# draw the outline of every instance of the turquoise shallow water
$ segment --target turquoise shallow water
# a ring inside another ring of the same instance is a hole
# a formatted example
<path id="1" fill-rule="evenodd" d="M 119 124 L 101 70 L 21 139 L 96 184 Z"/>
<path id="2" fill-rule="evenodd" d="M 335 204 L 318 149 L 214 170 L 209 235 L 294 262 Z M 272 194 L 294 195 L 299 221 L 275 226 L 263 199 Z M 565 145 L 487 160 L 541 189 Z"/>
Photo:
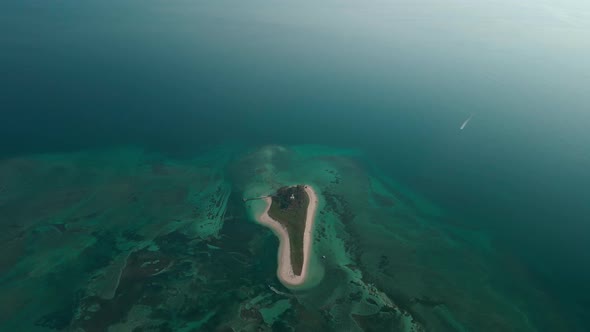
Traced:
<path id="1" fill-rule="evenodd" d="M 128 330 L 151 327 L 161 330 L 220 330 L 239 327 L 283 329 L 289 327 L 314 331 L 375 330 L 507 330 L 522 331 L 574 329 L 581 324 L 539 279 L 531 265 L 490 228 L 461 217 L 406 186 L 370 162 L 362 151 L 313 145 L 299 146 L 268 145 L 260 147 L 219 146 L 189 158 L 174 158 L 137 148 L 108 149 L 62 154 L 29 155 L 4 159 L 0 165 L 2 185 L 3 244 L 1 289 L 2 327 L 9 330 Z M 276 278 L 278 240 L 270 231 L 253 221 L 261 209 L 257 201 L 243 202 L 243 198 L 258 196 L 292 183 L 309 183 L 317 189 L 320 201 L 310 266 L 310 278 L 304 287 L 285 289 Z"/>
<path id="2" fill-rule="evenodd" d="M 590 170 L 589 131 L 590 80 L 589 7 L 584 1 L 467 2 L 413 1 L 243 3 L 186 1 L 159 2 L 127 0 L 84 4 L 72 1 L 56 3 L 3 1 L 0 7 L 0 235 L 0 326 L 11 331 L 80 328 L 90 331 L 143 329 L 212 330 L 233 327 L 314 330 L 403 330 L 409 316 L 427 330 L 510 331 L 588 331 L 585 315 L 590 306 L 589 205 Z M 252 221 L 252 210 L 240 200 L 252 192 L 298 182 L 310 182 L 322 189 L 323 205 L 315 255 L 326 253 L 327 260 L 316 259 L 317 285 L 308 290 L 280 295 L 269 290 L 269 284 L 283 291 L 275 277 L 277 239 Z M 463 131 L 458 128 L 471 113 L 473 118 Z"/>

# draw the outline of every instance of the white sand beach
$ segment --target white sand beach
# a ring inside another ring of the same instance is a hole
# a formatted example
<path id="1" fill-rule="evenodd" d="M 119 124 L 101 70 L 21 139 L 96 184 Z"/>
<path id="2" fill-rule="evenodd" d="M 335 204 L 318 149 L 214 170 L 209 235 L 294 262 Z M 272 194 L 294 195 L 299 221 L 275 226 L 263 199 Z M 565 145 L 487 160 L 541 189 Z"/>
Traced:
<path id="1" fill-rule="evenodd" d="M 316 211 L 318 204 L 317 195 L 311 186 L 305 185 L 305 190 L 309 198 L 309 204 L 307 209 L 304 234 L 303 249 L 304 254 L 301 275 L 295 275 L 292 268 L 289 237 L 285 228 L 278 222 L 271 218 L 268 214 L 272 201 L 272 198 L 265 198 L 267 205 L 264 211 L 257 220 L 262 224 L 272 229 L 279 238 L 278 264 L 277 275 L 281 282 L 286 286 L 298 286 L 304 283 L 308 274 L 309 261 L 313 239 L 312 234 Z"/>

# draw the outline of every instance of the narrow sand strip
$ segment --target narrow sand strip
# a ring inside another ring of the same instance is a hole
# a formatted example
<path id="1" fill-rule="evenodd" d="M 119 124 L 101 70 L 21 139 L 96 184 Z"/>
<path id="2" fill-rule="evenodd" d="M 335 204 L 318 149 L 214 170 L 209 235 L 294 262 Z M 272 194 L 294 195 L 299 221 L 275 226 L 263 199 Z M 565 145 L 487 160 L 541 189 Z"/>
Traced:
<path id="1" fill-rule="evenodd" d="M 309 198 L 309 204 L 307 209 L 304 234 L 303 249 L 304 254 L 301 275 L 295 275 L 292 268 L 290 257 L 291 257 L 289 237 L 285 227 L 278 222 L 271 218 L 268 214 L 272 202 L 272 198 L 265 198 L 267 206 L 262 214 L 258 219 L 260 223 L 270 228 L 278 237 L 280 241 L 278 255 L 278 264 L 277 275 L 281 282 L 286 286 L 297 286 L 304 283 L 308 274 L 309 258 L 311 251 L 311 247 L 313 239 L 312 234 L 316 211 L 318 202 L 316 194 L 311 186 L 305 184 L 304 188 Z"/>

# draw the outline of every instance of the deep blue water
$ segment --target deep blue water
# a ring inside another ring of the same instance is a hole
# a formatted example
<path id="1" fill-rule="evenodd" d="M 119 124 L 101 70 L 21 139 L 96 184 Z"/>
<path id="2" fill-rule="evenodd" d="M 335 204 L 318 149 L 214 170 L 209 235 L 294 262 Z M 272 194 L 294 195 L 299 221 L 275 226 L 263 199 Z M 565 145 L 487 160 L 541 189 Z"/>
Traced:
<path id="1" fill-rule="evenodd" d="M 360 148 L 371 162 L 470 223 L 472 227 L 495 233 L 497 247 L 517 254 L 530 267 L 542 288 L 553 295 L 564 311 L 578 316 L 590 306 L 590 217 L 590 148 L 590 61 L 590 6 L 582 2 L 530 1 L 517 5 L 510 2 L 428 2 L 417 4 L 407 1 L 296 3 L 172 1 L 168 3 L 128 1 L 94 3 L 5 1 L 0 6 L 0 154 L 8 156 L 135 144 L 170 154 L 189 154 L 207 147 L 225 143 L 264 144 L 319 144 Z M 474 117 L 463 132 L 458 127 L 472 113 Z"/>

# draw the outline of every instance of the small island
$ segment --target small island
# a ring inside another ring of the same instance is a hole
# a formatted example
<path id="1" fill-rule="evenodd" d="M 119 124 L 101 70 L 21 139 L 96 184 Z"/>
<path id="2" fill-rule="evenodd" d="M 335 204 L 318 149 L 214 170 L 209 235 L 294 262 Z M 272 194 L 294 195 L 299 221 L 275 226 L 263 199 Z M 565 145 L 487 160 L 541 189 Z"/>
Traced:
<path id="1" fill-rule="evenodd" d="M 267 204 L 265 211 L 258 219 L 260 223 L 272 229 L 279 238 L 280 242 L 279 248 L 277 274 L 282 283 L 289 286 L 296 286 L 304 283 L 307 276 L 312 240 L 312 233 L 315 214 L 317 207 L 317 197 L 312 187 L 307 185 L 296 185 L 281 188 L 274 194 L 264 198 Z"/>

